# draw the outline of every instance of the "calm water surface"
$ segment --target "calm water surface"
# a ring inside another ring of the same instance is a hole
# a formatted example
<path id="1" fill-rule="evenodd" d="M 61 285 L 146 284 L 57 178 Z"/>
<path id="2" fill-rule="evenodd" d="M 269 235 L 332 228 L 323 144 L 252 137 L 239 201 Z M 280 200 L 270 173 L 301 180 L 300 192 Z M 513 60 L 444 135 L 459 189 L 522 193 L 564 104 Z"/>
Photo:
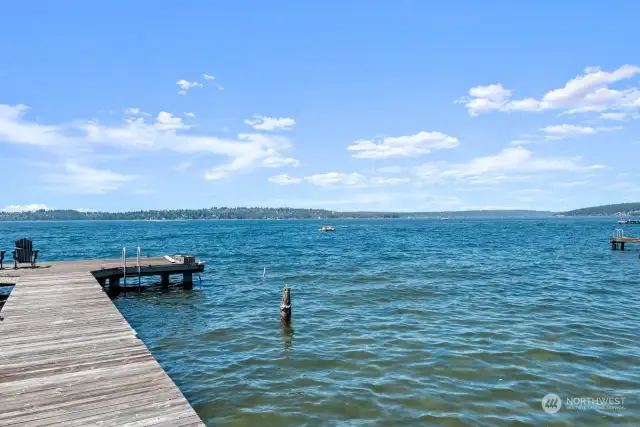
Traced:
<path id="1" fill-rule="evenodd" d="M 611 219 L 547 219 L 543 220 L 335 221 L 336 233 L 318 233 L 319 221 L 78 222 L 0 223 L 0 246 L 9 249 L 18 237 L 33 237 L 43 260 L 63 260 L 119 256 L 123 245 L 132 253 L 141 245 L 144 255 L 191 253 L 207 261 L 207 270 L 194 290 L 151 290 L 123 295 L 114 302 L 208 425 L 286 426 L 309 425 L 445 425 L 457 426 L 544 425 L 640 425 L 640 316 L 639 312 L 640 262 L 637 251 L 613 252 L 606 241 L 617 224 Z M 544 413 L 540 399 L 549 392 L 563 397 L 625 397 L 624 409 L 593 408 Z M 292 288 L 293 321 L 290 329 L 279 327 L 279 301 L 284 283 Z M 626 234 L 640 234 L 640 226 L 631 226 Z M 265 266 L 269 272 L 266 281 L 261 277 Z"/>

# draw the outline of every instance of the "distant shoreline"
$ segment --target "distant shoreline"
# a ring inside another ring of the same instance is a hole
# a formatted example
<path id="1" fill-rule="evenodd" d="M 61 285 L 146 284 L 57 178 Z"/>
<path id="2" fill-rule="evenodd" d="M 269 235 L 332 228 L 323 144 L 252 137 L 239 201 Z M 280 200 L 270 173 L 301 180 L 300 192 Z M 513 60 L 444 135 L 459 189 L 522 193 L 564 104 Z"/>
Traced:
<path id="1" fill-rule="evenodd" d="M 640 203 L 624 203 L 620 204 L 598 206 L 562 212 L 541 211 L 522 209 L 445 211 L 401 212 L 369 211 L 336 211 L 324 209 L 245 207 L 217 207 L 198 209 L 176 209 L 144 210 L 121 212 L 82 212 L 75 210 L 44 210 L 21 212 L 12 212 L 0 211 L 0 222 L 23 221 L 63 221 L 67 220 L 106 221 L 122 220 L 139 221 L 175 221 L 198 220 L 317 220 L 322 221 L 360 219 L 442 219 L 503 218 L 552 218 L 575 217 L 619 217 L 640 216 Z"/>
<path id="2" fill-rule="evenodd" d="M 553 212 L 543 212 L 522 210 L 468 211 L 444 212 L 350 212 L 331 211 L 322 209 L 270 208 L 222 208 L 166 210 L 156 210 L 121 212 L 81 212 L 73 210 L 42 210 L 30 212 L 0 212 L 0 221 L 14 221 L 18 220 L 35 221 L 66 220 L 131 220 L 154 221 L 183 220 L 318 220 L 326 221 L 341 219 L 409 219 L 427 218 L 436 219 L 447 219 L 465 217 L 550 217 Z"/>
<path id="3" fill-rule="evenodd" d="M 394 220 L 413 221 L 444 221 L 442 222 L 457 220 L 521 220 L 566 219 L 578 219 L 619 218 L 614 215 L 567 216 L 561 215 L 516 216 L 502 215 L 468 216 L 461 215 L 448 218 L 434 217 L 427 216 L 421 217 L 398 217 L 394 218 L 374 217 L 343 217 L 321 218 L 183 218 L 150 220 L 134 218 L 130 219 L 112 218 L 75 218 L 61 219 L 57 218 L 43 219 L 0 219 L 0 223 L 37 222 L 158 222 L 162 223 L 175 222 L 214 221 L 224 222 L 247 221 L 299 221 L 320 222 L 343 221 L 390 221 Z"/>

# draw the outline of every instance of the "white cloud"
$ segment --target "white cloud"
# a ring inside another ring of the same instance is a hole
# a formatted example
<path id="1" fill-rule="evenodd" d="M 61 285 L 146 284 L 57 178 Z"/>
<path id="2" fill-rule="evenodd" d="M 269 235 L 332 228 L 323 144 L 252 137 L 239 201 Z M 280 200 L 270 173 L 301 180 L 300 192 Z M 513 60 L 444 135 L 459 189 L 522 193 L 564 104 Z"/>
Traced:
<path id="1" fill-rule="evenodd" d="M 20 212 L 31 212 L 41 210 L 47 210 L 51 209 L 44 204 L 31 204 L 27 205 L 10 205 L 6 207 L 1 210 L 3 212 L 13 213 Z"/>
<path id="2" fill-rule="evenodd" d="M 355 151 L 352 157 L 373 159 L 376 158 L 417 156 L 427 154 L 434 149 L 445 149 L 458 147 L 459 143 L 457 139 L 440 132 L 426 132 L 422 131 L 413 135 L 394 137 L 387 137 L 375 140 L 358 140 L 346 149 L 350 151 Z"/>
<path id="3" fill-rule="evenodd" d="M 456 101 L 465 105 L 470 115 L 474 116 L 494 110 L 505 111 L 530 111 L 565 110 L 563 114 L 572 114 L 590 112 L 602 112 L 609 109 L 634 108 L 640 108 L 640 90 L 636 87 L 623 90 L 609 90 L 608 85 L 640 75 L 640 67 L 631 65 L 624 65 L 619 68 L 609 72 L 601 70 L 597 67 L 586 67 L 583 75 L 579 75 L 567 82 L 564 87 L 552 90 L 543 95 L 540 99 L 530 98 L 515 100 L 511 100 L 512 91 L 503 88 L 501 83 L 484 86 L 477 86 L 469 89 L 469 95 Z"/>
<path id="4" fill-rule="evenodd" d="M 322 174 L 317 174 L 305 177 L 304 179 L 312 184 L 324 187 L 337 186 L 337 185 L 351 187 L 362 187 L 374 185 L 391 185 L 405 183 L 412 181 L 408 178 L 399 178 L 373 177 L 369 178 L 359 173 L 351 173 L 330 172 Z"/>
<path id="5" fill-rule="evenodd" d="M 405 168 L 398 166 L 389 166 L 387 167 L 382 167 L 377 169 L 377 172 L 382 173 L 394 174 L 404 172 Z"/>
<path id="6" fill-rule="evenodd" d="M 412 181 L 408 178 L 396 178 L 376 177 L 372 177 L 370 180 L 371 183 L 376 184 L 397 184 L 409 182 Z"/>
<path id="7" fill-rule="evenodd" d="M 157 129 L 162 131 L 171 130 L 188 129 L 190 126 L 185 125 L 181 118 L 177 117 L 170 113 L 164 111 L 159 113 L 156 119 L 154 126 Z"/>
<path id="8" fill-rule="evenodd" d="M 281 174 L 279 175 L 273 176 L 269 178 L 268 177 L 268 182 L 274 183 L 280 185 L 287 185 L 300 183 L 302 181 L 300 178 L 294 177 L 290 177 L 289 175 L 285 174 Z"/>
<path id="9" fill-rule="evenodd" d="M 505 98 L 511 97 L 511 91 L 505 89 L 501 83 L 484 86 L 478 86 L 474 87 L 469 90 L 469 98 L 465 97 L 455 102 L 457 103 L 464 103 L 468 110 L 470 115 L 475 116 L 480 115 L 478 114 L 496 109 L 501 109 L 506 103 Z"/>
<path id="10" fill-rule="evenodd" d="M 227 166 L 219 166 L 206 171 L 204 177 L 205 180 L 211 180 L 209 181 L 227 179 L 235 170 Z"/>
<path id="11" fill-rule="evenodd" d="M 616 131 L 621 130 L 624 128 L 621 126 L 613 126 L 609 127 L 600 126 L 595 128 L 595 130 L 599 132 L 604 131 Z"/>
<path id="12" fill-rule="evenodd" d="M 584 75 L 578 76 L 566 83 L 565 87 L 549 91 L 542 99 L 543 101 L 557 106 L 572 105 L 589 97 L 598 98 L 598 93 L 589 93 L 593 89 L 597 89 L 601 88 L 607 90 L 604 86 L 614 83 L 618 81 L 631 78 L 640 73 L 640 67 L 629 65 L 624 65 L 614 71 L 610 72 L 601 71 L 598 67 L 587 67 L 584 71 Z"/>
<path id="13" fill-rule="evenodd" d="M 604 113 L 600 114 L 600 119 L 613 120 L 619 121 L 623 120 L 628 117 L 628 113 L 618 112 L 613 112 L 609 113 Z"/>
<path id="14" fill-rule="evenodd" d="M 263 167 L 297 166 L 299 161 L 284 156 L 283 152 L 291 147 L 290 141 L 283 136 L 252 133 L 239 134 L 234 138 L 222 138 L 206 135 L 184 134 L 179 131 L 191 128 L 183 123 L 182 119 L 167 112 L 160 112 L 153 123 L 148 123 L 144 117 L 129 117 L 122 124 L 107 126 L 95 121 L 76 121 L 59 125 L 44 125 L 24 119 L 28 108 L 23 105 L 0 105 L 0 142 L 36 145 L 54 152 L 64 151 L 62 158 L 68 159 L 68 153 L 81 153 L 104 147 L 132 152 L 143 150 L 166 150 L 182 153 L 213 154 L 229 158 L 229 163 L 220 165 L 210 170 L 206 176 L 213 180 L 228 176 L 236 172 Z"/>
<path id="15" fill-rule="evenodd" d="M 603 165 L 581 165 L 579 157 L 570 158 L 556 157 L 537 157 L 530 151 L 522 146 L 505 148 L 496 155 L 476 158 L 467 163 L 451 164 L 444 162 L 434 162 L 421 165 L 414 171 L 417 177 L 428 183 L 436 183 L 451 180 L 462 181 L 472 184 L 495 184 L 503 182 L 510 182 L 530 179 L 531 175 L 546 172 L 576 172 L 603 168 Z"/>
<path id="16" fill-rule="evenodd" d="M 195 117 L 195 114 L 192 112 L 184 112 L 183 115 L 187 117 Z"/>
<path id="17" fill-rule="evenodd" d="M 547 126 L 540 129 L 545 133 L 558 136 L 570 136 L 587 135 L 591 135 L 596 133 L 596 129 L 586 126 L 581 126 L 565 124 L 559 125 Z"/>
<path id="18" fill-rule="evenodd" d="M 151 117 L 152 115 L 146 112 L 142 112 L 140 108 L 135 108 L 131 107 L 133 108 L 126 108 L 124 111 L 125 116 L 140 116 Z"/>
<path id="19" fill-rule="evenodd" d="M 204 73 L 206 74 L 203 74 L 204 79 L 208 80 L 209 81 L 220 90 L 224 90 L 224 88 L 216 82 L 215 81 L 215 77 L 211 75 Z"/>
<path id="20" fill-rule="evenodd" d="M 592 135 L 600 132 L 604 132 L 622 130 L 621 126 L 606 127 L 604 126 L 593 127 L 576 125 L 563 124 L 561 125 L 552 125 L 539 129 L 546 134 L 545 139 L 551 139 L 556 140 L 579 136 Z"/>
<path id="21" fill-rule="evenodd" d="M 29 109 L 26 105 L 8 105 L 0 104 L 0 141 L 16 142 L 40 146 L 50 146 L 58 144 L 67 144 L 71 139 L 65 135 L 65 126 L 57 126 L 45 125 L 33 122 L 21 121 Z"/>
<path id="22" fill-rule="evenodd" d="M 100 170 L 88 167 L 80 166 L 74 163 L 68 162 L 64 167 L 63 171 L 55 173 L 45 174 L 45 180 L 46 186 L 61 192 L 79 194 L 102 194 L 120 188 L 126 183 L 136 178 L 137 176 L 125 175 L 106 170 Z"/>
<path id="23" fill-rule="evenodd" d="M 512 140 L 510 143 L 510 145 L 515 146 L 526 145 L 531 143 L 533 141 L 524 139 L 520 139 L 518 140 Z"/>
<path id="24" fill-rule="evenodd" d="M 280 154 L 278 150 L 288 148 L 290 144 L 286 138 L 259 134 L 239 134 L 238 139 L 249 141 L 250 145 L 248 147 L 255 147 L 234 158 L 234 160 L 230 163 L 215 167 L 206 172 L 205 179 L 210 180 L 218 180 L 228 177 L 233 173 L 242 170 L 247 170 L 256 167 L 267 167 L 272 168 L 286 166 L 291 166 L 295 167 L 300 164 L 296 159 L 286 158 Z"/>
<path id="25" fill-rule="evenodd" d="M 359 186 L 366 185 L 368 181 L 366 177 L 358 173 L 351 173 L 330 172 L 322 174 L 317 174 L 305 177 L 304 179 L 312 184 L 325 187 L 339 184 L 347 186 Z"/>
<path id="26" fill-rule="evenodd" d="M 588 184 L 588 181 L 572 181 L 568 182 L 561 182 L 557 184 L 558 187 L 567 188 L 571 188 Z"/>
<path id="27" fill-rule="evenodd" d="M 181 90 L 178 93 L 181 95 L 186 95 L 188 91 L 192 88 L 198 87 L 202 87 L 204 86 L 200 83 L 196 81 L 192 81 L 192 82 L 182 79 L 178 81 L 177 80 L 176 84 L 179 85 Z"/>
<path id="28" fill-rule="evenodd" d="M 284 157 L 274 152 L 276 151 L 271 150 L 274 155 L 265 158 L 261 163 L 262 167 L 271 168 L 275 168 L 287 166 L 297 167 L 301 164 L 297 159 Z"/>
<path id="29" fill-rule="evenodd" d="M 504 89 L 503 85 L 499 83 L 492 85 L 484 86 L 480 86 L 474 87 L 469 90 L 469 94 L 474 97 L 479 98 L 496 101 L 502 100 L 506 97 L 511 96 L 511 91 Z"/>
<path id="30" fill-rule="evenodd" d="M 257 130 L 273 131 L 276 130 L 290 130 L 296 123 L 294 119 L 286 117 L 284 118 L 278 118 L 254 115 L 252 119 L 245 119 L 244 122 L 246 124 Z"/>
<path id="31" fill-rule="evenodd" d="M 75 208 L 77 209 L 72 209 L 74 210 L 81 213 L 86 213 L 95 212 L 95 210 L 87 208 Z"/>

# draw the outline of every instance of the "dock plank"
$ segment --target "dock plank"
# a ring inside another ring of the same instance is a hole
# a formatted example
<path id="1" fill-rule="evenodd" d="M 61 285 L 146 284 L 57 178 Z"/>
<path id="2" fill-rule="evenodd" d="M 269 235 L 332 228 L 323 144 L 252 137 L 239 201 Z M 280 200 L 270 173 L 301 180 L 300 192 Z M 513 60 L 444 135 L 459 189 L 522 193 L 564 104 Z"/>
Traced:
<path id="1" fill-rule="evenodd" d="M 640 243 L 640 237 L 614 237 L 610 239 L 613 244 L 613 242 L 618 243 Z"/>
<path id="2" fill-rule="evenodd" d="M 9 279 L 16 283 L 1 312 L 4 319 L 0 324 L 2 347 L 0 354 L 0 421 L 1 426 L 85 426 L 89 425 L 142 427 L 147 426 L 204 426 L 198 415 L 116 308 L 91 272 L 97 270 L 121 267 L 120 260 L 91 260 L 43 264 L 40 268 L 11 270 Z M 150 258 L 140 262 L 158 272 L 165 265 L 172 274 L 178 267 L 162 258 Z"/>

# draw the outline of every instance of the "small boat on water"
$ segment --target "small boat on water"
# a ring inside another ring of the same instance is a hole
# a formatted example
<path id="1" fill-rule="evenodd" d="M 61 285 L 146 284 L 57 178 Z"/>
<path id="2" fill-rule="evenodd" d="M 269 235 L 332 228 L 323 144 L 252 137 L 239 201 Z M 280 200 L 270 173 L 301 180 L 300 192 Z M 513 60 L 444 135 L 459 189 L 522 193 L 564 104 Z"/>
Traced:
<path id="1" fill-rule="evenodd" d="M 616 222 L 619 224 L 640 224 L 640 220 L 630 219 L 622 219 Z"/>
<path id="2" fill-rule="evenodd" d="M 330 226 L 324 226 L 320 228 L 319 231 L 324 232 L 325 232 L 335 231 L 335 228 Z"/>

